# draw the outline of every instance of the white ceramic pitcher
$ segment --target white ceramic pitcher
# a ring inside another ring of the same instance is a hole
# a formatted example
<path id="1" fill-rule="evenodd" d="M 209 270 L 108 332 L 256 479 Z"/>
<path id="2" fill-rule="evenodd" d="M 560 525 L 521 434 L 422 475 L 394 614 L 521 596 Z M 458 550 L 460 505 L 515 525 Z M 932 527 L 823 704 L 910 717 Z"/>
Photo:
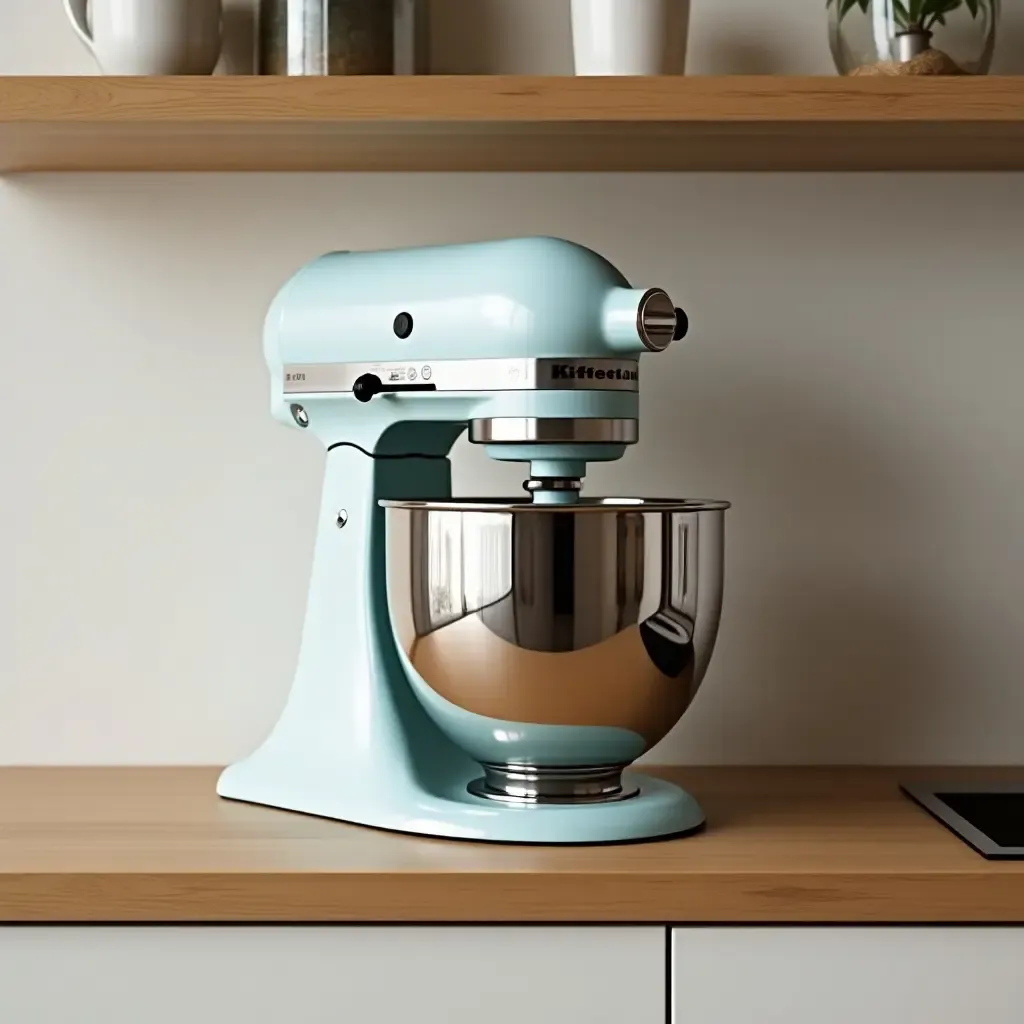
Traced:
<path id="1" fill-rule="evenodd" d="M 690 0 L 572 0 L 572 16 L 575 68 L 577 76 L 684 74 L 690 11 Z"/>
<path id="2" fill-rule="evenodd" d="M 222 42 L 222 0 L 64 0 L 64 6 L 76 32 L 96 59 L 104 73 L 112 75 L 204 75 L 212 73 L 219 60 Z"/>

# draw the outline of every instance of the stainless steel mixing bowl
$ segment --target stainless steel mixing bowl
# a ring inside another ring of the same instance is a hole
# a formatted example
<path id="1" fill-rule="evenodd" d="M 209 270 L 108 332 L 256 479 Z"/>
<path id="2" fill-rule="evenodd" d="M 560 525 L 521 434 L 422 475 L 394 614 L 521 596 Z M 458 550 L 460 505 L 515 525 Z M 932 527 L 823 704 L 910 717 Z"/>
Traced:
<path id="1" fill-rule="evenodd" d="M 624 798 L 621 769 L 668 734 L 690 704 L 705 674 L 716 638 L 722 602 L 724 502 L 588 498 L 567 506 L 484 500 L 381 502 L 387 509 L 388 601 L 396 638 L 407 660 L 411 684 L 430 717 L 453 741 L 483 765 L 484 777 L 470 788 L 479 795 L 505 800 L 575 802 Z"/>

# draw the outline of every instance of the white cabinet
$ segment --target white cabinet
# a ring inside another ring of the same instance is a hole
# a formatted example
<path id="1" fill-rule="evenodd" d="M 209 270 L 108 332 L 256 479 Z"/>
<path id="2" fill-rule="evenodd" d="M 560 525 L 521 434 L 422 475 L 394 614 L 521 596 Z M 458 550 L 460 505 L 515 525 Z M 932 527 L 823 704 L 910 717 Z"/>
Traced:
<path id="1" fill-rule="evenodd" d="M 662 928 L 456 927 L 215 926 L 73 927 L 0 926 L 0 1022 L 15 1024 L 477 1024 L 662 1024 L 664 1019 L 665 933 Z"/>
<path id="2" fill-rule="evenodd" d="M 962 1024 L 976 1020 L 989 1024 L 1021 1024 L 1024 1019 L 1024 928 L 972 927 L 827 927 L 757 928 L 677 928 L 673 936 L 675 1024 Z"/>

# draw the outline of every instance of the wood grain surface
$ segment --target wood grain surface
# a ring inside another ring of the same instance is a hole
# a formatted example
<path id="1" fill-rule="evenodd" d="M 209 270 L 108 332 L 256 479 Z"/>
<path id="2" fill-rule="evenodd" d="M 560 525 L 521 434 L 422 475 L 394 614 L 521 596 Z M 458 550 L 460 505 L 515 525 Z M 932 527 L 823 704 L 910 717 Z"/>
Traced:
<path id="1" fill-rule="evenodd" d="M 924 777 L 1024 777 L 1024 770 L 949 770 L 721 768 L 657 770 L 687 786 L 704 804 L 710 828 L 698 836 L 654 843 L 590 848 L 515 847 L 414 838 L 222 800 L 213 793 L 217 769 L 193 768 L 0 768 L 0 922 L 601 922 L 614 923 L 771 922 L 1024 922 L 1024 862 L 987 862 L 898 792 L 897 781 Z"/>
<path id="2" fill-rule="evenodd" d="M 354 170 L 360 171 L 1007 170 L 1024 168 L 1024 78 L 905 78 L 723 77 L 607 78 L 475 76 L 279 78 L 275 77 L 120 78 L 96 77 L 0 77 L 0 172 L 193 170 L 247 171 Z"/>

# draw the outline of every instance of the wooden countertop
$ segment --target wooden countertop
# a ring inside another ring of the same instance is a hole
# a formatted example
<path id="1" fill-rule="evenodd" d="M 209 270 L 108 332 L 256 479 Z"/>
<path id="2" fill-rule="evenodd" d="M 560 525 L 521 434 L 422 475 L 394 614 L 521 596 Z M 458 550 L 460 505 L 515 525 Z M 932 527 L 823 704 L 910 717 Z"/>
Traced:
<path id="1" fill-rule="evenodd" d="M 658 774 L 681 781 L 702 801 L 710 821 L 706 833 L 680 840 L 596 848 L 507 847 L 407 837 L 218 799 L 213 790 L 217 770 L 200 768 L 31 768 L 0 770 L 0 922 L 651 922 L 1024 922 L 1024 862 L 987 862 L 897 791 L 897 779 L 965 777 L 964 770 L 731 768 L 658 770 Z M 1021 769 L 977 772 L 986 777 L 1024 777 Z"/>

